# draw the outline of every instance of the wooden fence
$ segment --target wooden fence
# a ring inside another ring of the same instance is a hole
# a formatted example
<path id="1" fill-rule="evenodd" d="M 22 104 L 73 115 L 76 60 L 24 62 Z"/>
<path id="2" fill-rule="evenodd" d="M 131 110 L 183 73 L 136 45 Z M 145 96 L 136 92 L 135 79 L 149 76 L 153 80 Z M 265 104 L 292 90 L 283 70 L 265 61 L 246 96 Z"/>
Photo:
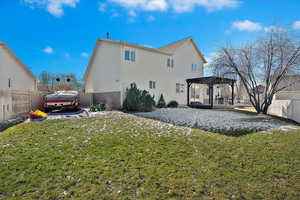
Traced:
<path id="1" fill-rule="evenodd" d="M 20 115 L 28 113 L 32 110 L 38 109 L 42 106 L 43 98 L 44 94 L 39 92 L 27 91 L 9 90 L 3 91 L 4 90 L 0 91 L 0 121 L 8 120 L 16 117 Z"/>

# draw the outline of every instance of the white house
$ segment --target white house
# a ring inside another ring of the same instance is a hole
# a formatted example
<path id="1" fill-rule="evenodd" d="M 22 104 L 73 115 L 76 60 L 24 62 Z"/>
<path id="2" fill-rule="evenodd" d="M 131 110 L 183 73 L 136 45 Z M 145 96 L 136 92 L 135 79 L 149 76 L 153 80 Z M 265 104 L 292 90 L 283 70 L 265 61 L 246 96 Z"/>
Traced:
<path id="1" fill-rule="evenodd" d="M 272 114 L 282 117 L 286 118 L 291 119 L 299 123 L 300 123 L 300 75 L 287 75 L 284 79 L 279 85 L 278 88 L 284 88 L 284 89 L 275 95 L 272 103 L 270 107 L 269 108 L 269 113 Z"/>
<path id="2" fill-rule="evenodd" d="M 14 114 L 13 110 L 12 101 L 18 101 L 17 97 L 12 98 L 12 93 L 19 94 L 20 103 L 24 97 L 24 92 L 32 92 L 36 90 L 36 79 L 30 71 L 13 52 L 5 43 L 0 41 L 0 121 L 8 119 Z M 18 108 L 21 106 L 17 104 Z"/>
<path id="3" fill-rule="evenodd" d="M 187 100 L 187 89 L 186 79 L 201 77 L 203 76 L 203 66 L 206 62 L 204 57 L 191 37 L 166 45 L 160 48 L 151 48 L 121 41 L 117 41 L 105 39 L 98 39 L 95 48 L 84 77 L 86 83 L 85 88 L 85 93 L 93 93 L 94 98 L 94 102 L 111 104 L 112 107 L 120 107 L 124 99 L 126 89 L 132 83 L 136 83 L 139 88 L 144 89 L 155 95 L 156 101 L 162 93 L 166 101 L 176 100 L 180 104 L 186 104 Z"/>

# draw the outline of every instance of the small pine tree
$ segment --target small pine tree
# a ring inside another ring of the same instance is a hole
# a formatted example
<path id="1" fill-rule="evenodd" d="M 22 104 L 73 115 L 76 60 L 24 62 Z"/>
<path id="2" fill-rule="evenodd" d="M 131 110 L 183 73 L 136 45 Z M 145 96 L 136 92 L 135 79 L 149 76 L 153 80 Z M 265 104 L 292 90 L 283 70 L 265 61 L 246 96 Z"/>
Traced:
<path id="1" fill-rule="evenodd" d="M 125 95 L 126 97 L 123 103 L 123 108 L 124 110 L 134 112 L 139 110 L 140 98 L 141 93 L 139 89 L 137 87 L 135 83 L 132 83 L 130 86 L 130 88 L 127 88 L 126 91 Z"/>
<path id="2" fill-rule="evenodd" d="M 157 104 L 157 107 L 160 108 L 165 108 L 166 107 L 166 103 L 164 99 L 163 94 L 161 94 L 160 98 Z"/>
<path id="3" fill-rule="evenodd" d="M 154 96 L 151 96 L 148 91 L 144 90 L 143 92 L 142 90 L 141 101 L 141 106 L 139 110 L 143 112 L 143 111 L 145 112 L 149 112 L 153 110 L 153 106 L 155 106 Z"/>
<path id="4" fill-rule="evenodd" d="M 135 83 L 131 83 L 130 88 L 126 88 L 125 99 L 123 103 L 123 108 L 125 111 L 134 112 L 138 112 L 136 111 L 143 112 L 149 112 L 153 110 L 153 106 L 155 105 L 154 97 L 151 96 L 148 91 L 144 90 L 143 91 L 137 88 L 136 84 Z"/>

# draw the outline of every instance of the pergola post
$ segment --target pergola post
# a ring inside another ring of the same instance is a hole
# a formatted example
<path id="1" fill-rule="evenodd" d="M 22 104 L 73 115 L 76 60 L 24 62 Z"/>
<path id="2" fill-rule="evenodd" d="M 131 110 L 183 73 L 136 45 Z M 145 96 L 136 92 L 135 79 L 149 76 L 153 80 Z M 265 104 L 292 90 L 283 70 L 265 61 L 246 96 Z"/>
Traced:
<path id="1" fill-rule="evenodd" d="M 190 85 L 191 85 L 188 81 L 187 84 L 187 106 L 189 106 L 190 102 Z"/>
<path id="2" fill-rule="evenodd" d="M 233 80 L 231 84 L 232 92 L 232 105 L 234 105 L 234 82 Z"/>
<path id="3" fill-rule="evenodd" d="M 214 101 L 213 97 L 214 93 L 214 89 L 213 84 L 209 84 L 209 102 L 212 109 L 213 107 Z"/>

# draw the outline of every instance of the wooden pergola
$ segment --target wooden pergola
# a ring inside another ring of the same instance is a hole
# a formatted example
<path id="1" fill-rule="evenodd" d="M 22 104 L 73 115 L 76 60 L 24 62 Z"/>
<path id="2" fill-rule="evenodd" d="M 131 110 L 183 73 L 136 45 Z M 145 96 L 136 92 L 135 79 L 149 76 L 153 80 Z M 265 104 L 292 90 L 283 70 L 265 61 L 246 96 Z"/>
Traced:
<path id="1" fill-rule="evenodd" d="M 212 109 L 213 108 L 214 100 L 213 102 L 214 89 L 214 85 L 223 84 L 228 84 L 231 86 L 232 92 L 232 105 L 234 105 L 234 85 L 236 81 L 237 80 L 227 78 L 212 76 L 208 77 L 205 77 L 189 79 L 186 80 L 187 84 L 187 105 L 190 106 L 190 88 L 192 84 L 204 84 L 208 86 L 209 90 L 209 105 L 205 107 Z"/>

